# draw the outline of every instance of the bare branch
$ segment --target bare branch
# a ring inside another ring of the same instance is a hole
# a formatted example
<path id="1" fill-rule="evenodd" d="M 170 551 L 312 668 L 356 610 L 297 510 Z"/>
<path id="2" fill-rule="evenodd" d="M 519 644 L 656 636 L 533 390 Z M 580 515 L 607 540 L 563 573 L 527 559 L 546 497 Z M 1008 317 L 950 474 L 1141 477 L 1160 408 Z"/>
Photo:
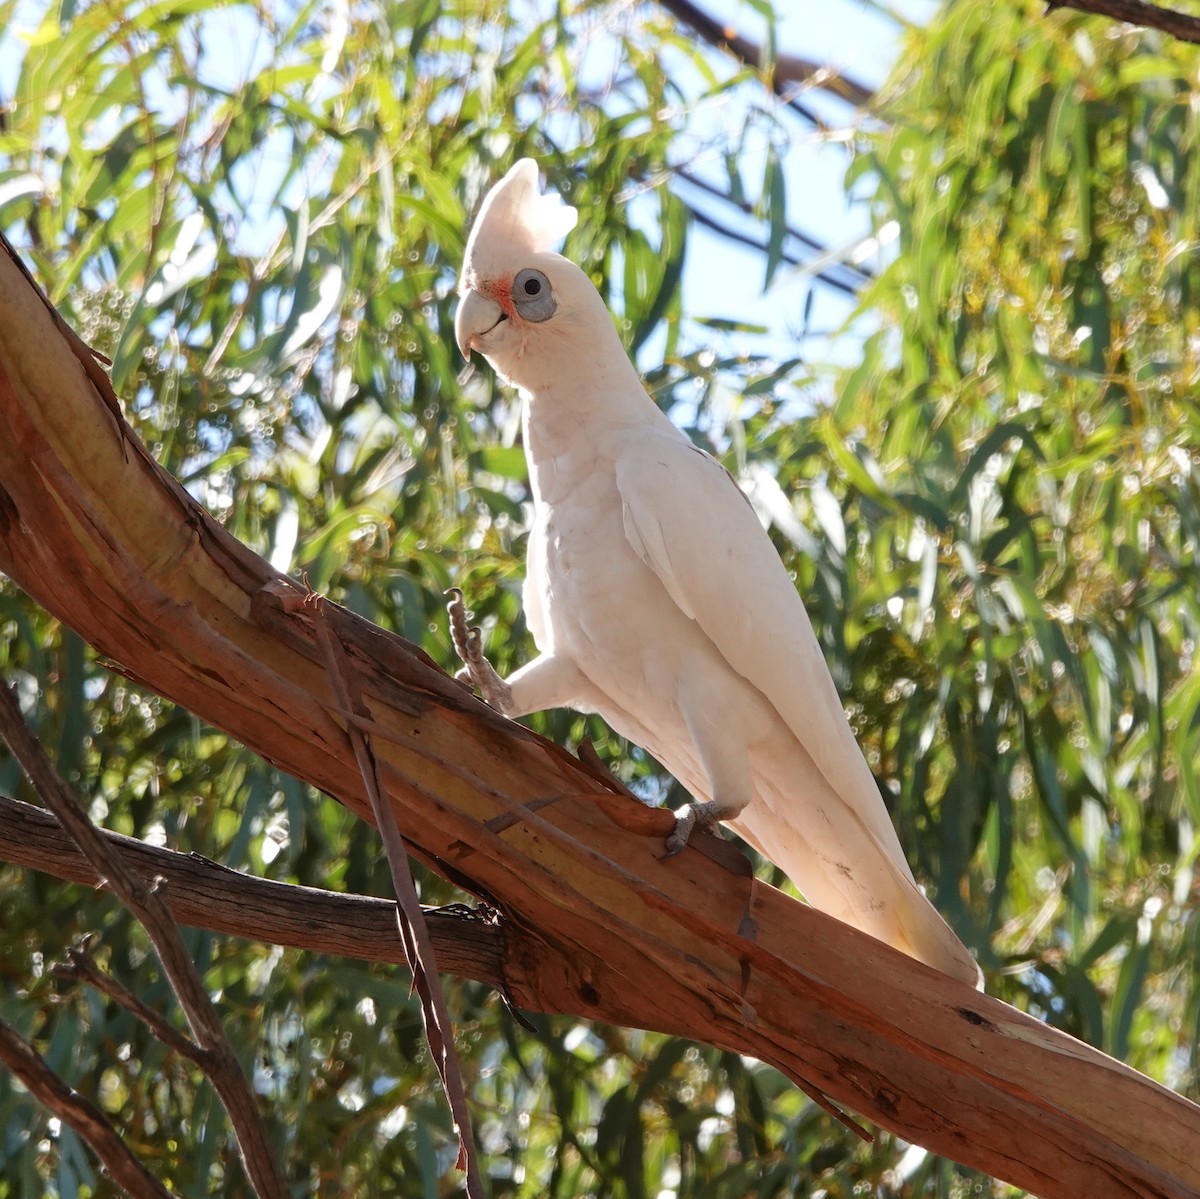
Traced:
<path id="1" fill-rule="evenodd" d="M 848 262 L 838 262 L 813 273 L 813 277 L 826 285 L 851 297 L 856 297 L 863 286 L 873 278 L 872 273 L 859 265 Z M 741 232 L 714 218 L 685 199 L 685 203 L 692 218 L 698 223 L 729 239 L 748 246 L 764 254 L 767 248 L 762 241 L 749 234 Z M 684 167 L 676 166 L 672 172 L 686 184 L 733 207 L 747 215 L 752 215 L 754 210 L 750 203 L 738 200 Z M 828 247 L 815 238 L 788 225 L 786 235 L 821 255 L 828 254 Z M 781 254 L 782 260 L 792 266 L 803 267 L 806 261 L 784 247 Z M 833 273 L 835 269 L 846 272 L 849 278 Z"/>
<path id="2" fill-rule="evenodd" d="M 68 963 L 58 963 L 51 972 L 62 981 L 89 983 L 146 1025 L 157 1039 L 204 1070 L 209 1068 L 207 1057 L 197 1045 L 171 1025 L 162 1014 L 147 1005 L 112 976 L 102 970 L 91 955 L 85 939 L 83 947 L 68 949 Z"/>
<path id="3" fill-rule="evenodd" d="M 207 1062 L 206 1073 L 227 1110 L 247 1173 L 260 1199 L 288 1199 L 288 1189 L 274 1155 L 260 1111 L 175 922 L 162 898 L 127 866 L 88 817 L 25 724 L 17 700 L 8 687 L 0 684 L 0 733 L 39 794 L 109 886 L 145 928 Z"/>
<path id="4" fill-rule="evenodd" d="M 795 92 L 801 87 L 818 87 L 858 107 L 869 104 L 875 95 L 874 90 L 827 66 L 793 55 L 777 55 L 768 78 L 772 91 L 803 117 L 819 127 L 824 123 L 795 99 Z M 730 54 L 743 64 L 757 70 L 763 70 L 765 58 L 762 48 L 705 12 L 690 0 L 658 0 L 662 7 L 691 28 L 712 45 Z"/>
<path id="5" fill-rule="evenodd" d="M 185 925 L 272 944 L 354 958 L 408 965 L 396 933 L 396 903 L 390 900 L 334 892 L 257 878 L 229 869 L 198 854 L 182 854 L 106 830 L 102 834 L 124 860 L 148 882 L 159 875 L 168 879 L 164 897 L 174 917 Z M 533 996 L 525 992 L 518 969 L 505 970 L 505 934 L 488 909 L 468 909 L 456 904 L 452 909 L 427 909 L 426 918 L 439 962 L 451 973 L 495 986 L 524 1007 L 536 1007 Z M 103 886 L 97 873 L 52 815 L 40 808 L 0 795 L 0 859 L 86 885 Z M 513 928 L 507 937 L 519 944 L 521 932 Z"/>
<path id="6" fill-rule="evenodd" d="M 1133 25 L 1160 30 L 1181 41 L 1200 44 L 1200 18 L 1169 9 L 1162 8 L 1139 0 L 1048 0 L 1047 13 L 1060 9 L 1074 9 L 1082 12 L 1106 17 Z"/>
<path id="7" fill-rule="evenodd" d="M 731 205 L 746 215 L 753 215 L 754 207 L 747 201 L 737 199 L 693 172 L 683 165 L 673 167 L 673 174 L 689 185 L 723 202 Z M 830 247 L 816 238 L 788 224 L 786 228 L 788 236 L 820 254 L 826 254 Z M 857 264 L 848 262 L 841 264 L 846 270 L 860 277 L 859 283 L 869 282 L 874 276 L 871 271 Z"/>
<path id="8" fill-rule="evenodd" d="M 37 1051 L 7 1024 L 0 1020 L 0 1060 L 47 1110 L 72 1128 L 93 1150 L 113 1179 L 134 1199 L 172 1199 L 172 1195 L 133 1154 L 102 1111 L 90 1100 L 72 1088 L 53 1071 Z"/>

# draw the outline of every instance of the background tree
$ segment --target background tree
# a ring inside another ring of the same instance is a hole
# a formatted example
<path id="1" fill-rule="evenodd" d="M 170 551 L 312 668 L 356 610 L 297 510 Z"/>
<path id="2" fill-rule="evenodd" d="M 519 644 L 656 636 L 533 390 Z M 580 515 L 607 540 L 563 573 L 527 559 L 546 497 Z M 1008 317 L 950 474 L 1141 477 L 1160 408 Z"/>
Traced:
<path id="1" fill-rule="evenodd" d="M 716 312 L 685 311 L 681 282 L 698 221 L 730 227 L 770 286 L 801 256 L 791 145 L 851 112 L 808 94 L 789 105 L 755 75 L 656 8 L 586 3 L 544 18 L 534 6 L 423 4 L 255 9 L 184 0 L 39 11 L 19 55 L 1 143 L 0 216 L 82 336 L 107 353 L 137 435 L 234 534 L 287 570 L 450 663 L 441 590 L 457 581 L 493 634 L 489 649 L 503 670 L 528 655 L 518 600 L 525 489 L 514 402 L 483 372 L 462 379 L 451 336 L 455 272 L 473 205 L 514 156 L 531 153 L 585 217 L 568 248 L 601 286 L 657 400 L 745 479 L 794 570 L 914 865 L 989 972 L 989 990 L 1197 1095 L 1196 740 L 1196 341 L 1194 49 L 1075 16 L 957 2 L 907 35 L 899 69 L 845 141 L 850 186 L 897 248 L 876 278 L 838 262 L 822 268 L 826 287 L 859 292 L 859 315 L 829 364 L 816 360 L 799 302 L 795 354 Z M 712 1195 L 993 1193 L 993 1185 L 885 1137 L 864 1148 L 775 1073 L 731 1055 L 642 1033 L 545 1018 L 523 1032 L 482 987 L 450 990 L 493 1194 Z M 373 829 L 105 666 L 6 582 L 0 586 L 0 664 L 63 772 L 108 827 L 274 877 L 381 895 L 390 890 Z M 299 1187 L 318 1195 L 454 1194 L 453 1138 L 402 974 L 192 933 L 188 943 L 287 1139 L 280 1152 Z M 183 1195 L 237 1194 L 242 1181 L 210 1090 L 119 1007 L 48 972 L 86 931 L 99 931 L 97 956 L 149 1002 L 170 1009 L 141 932 L 107 897 L 4 867 L 3 1018 L 34 1040 L 61 1075 L 97 1100 L 159 1174 Z M 0 1195 L 104 1193 L 90 1157 L 6 1079 L 0 1079 Z M 634 787 L 658 799 L 671 782 L 597 723 L 556 713 L 533 722 L 559 741 L 587 736 Z M 25 795 L 15 764 L 0 756 L 0 794 Z M 703 118 L 719 104 L 740 117 L 734 133 Z M 421 875 L 427 901 L 456 894 L 436 876 Z"/>

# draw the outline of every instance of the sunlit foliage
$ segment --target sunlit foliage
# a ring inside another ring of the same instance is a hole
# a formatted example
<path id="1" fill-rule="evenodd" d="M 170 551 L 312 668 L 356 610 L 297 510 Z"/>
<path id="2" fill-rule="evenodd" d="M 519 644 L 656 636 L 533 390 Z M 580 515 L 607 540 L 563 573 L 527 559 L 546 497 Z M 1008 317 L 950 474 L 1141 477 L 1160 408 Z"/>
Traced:
<path id="1" fill-rule="evenodd" d="M 532 154 L 583 216 L 567 248 L 597 280 L 658 401 L 744 479 L 805 594 L 834 671 L 918 873 L 988 970 L 989 989 L 1195 1096 L 1200 998 L 1197 901 L 1197 579 L 1198 172 L 1195 50 L 1032 6 L 948 2 L 927 29 L 910 30 L 890 85 L 844 140 L 849 184 L 898 248 L 872 284 L 831 366 L 805 341 L 780 355 L 719 309 L 689 310 L 681 283 L 696 228 L 674 170 L 707 153 L 708 176 L 749 208 L 762 241 L 746 268 L 771 281 L 789 244 L 784 163 L 802 129 L 761 84 L 648 5 L 427 2 L 237 6 L 204 0 L 1 5 L 0 220 L 72 323 L 106 354 L 137 435 L 233 533 L 289 571 L 450 663 L 441 591 L 462 584 L 503 670 L 530 652 L 518 601 L 526 496 L 515 404 L 483 369 L 465 377 L 451 337 L 455 277 L 470 216 L 484 189 L 517 155 Z M 1006 1190 L 884 1137 L 865 1148 L 770 1070 L 716 1051 L 641 1033 L 539 1018 L 524 1032 L 491 993 L 448 982 L 493 1195 L 697 1197 L 1004 1194 Z M 0 666 L 65 775 L 106 826 L 279 879 L 387 895 L 376 837 L 336 805 L 114 673 L 11 586 L 0 580 Z M 262 1096 L 296 1193 L 331 1196 L 458 1194 L 449 1123 L 402 972 L 190 933 L 192 947 Z M 49 974 L 67 945 L 96 930 L 98 956 L 152 1004 L 173 1007 L 141 934 L 104 896 L 1 866 L 0 1010 L 72 1084 L 97 1099 L 163 1181 L 187 1197 L 247 1193 L 210 1089 L 118 1008 Z M 112 1194 L 81 1145 L 0 1077 L 0 1196 Z M 623 776 L 657 799 L 671 783 L 599 725 L 557 712 L 533 723 L 564 742 L 588 734 Z M 11 761 L 0 754 L 0 792 L 29 797 Z M 456 896 L 447 883 L 422 875 L 427 901 Z M 717 104 L 745 127 L 705 118 Z"/>

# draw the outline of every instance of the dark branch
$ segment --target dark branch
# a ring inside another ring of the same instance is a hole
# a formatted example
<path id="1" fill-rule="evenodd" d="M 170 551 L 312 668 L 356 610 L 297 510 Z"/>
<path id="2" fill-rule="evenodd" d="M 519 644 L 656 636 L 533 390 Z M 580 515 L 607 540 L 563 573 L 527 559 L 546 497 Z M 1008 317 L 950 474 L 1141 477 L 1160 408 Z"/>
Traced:
<path id="1" fill-rule="evenodd" d="M 732 195 L 697 175 L 684 166 L 675 166 L 673 170 L 674 175 L 689 185 L 713 197 L 731 205 L 747 215 L 754 215 L 754 207 L 748 201 L 735 199 Z M 788 236 L 820 254 L 826 253 L 829 247 L 817 239 L 791 225 L 787 225 L 786 229 Z M 845 269 L 862 276 L 864 282 L 873 278 L 873 274 L 864 268 L 852 263 L 842 263 Z"/>
<path id="2" fill-rule="evenodd" d="M 852 295 L 857 295 L 858 289 L 873 280 L 874 273 L 855 263 L 840 261 L 829 268 L 813 273 L 813 277 L 827 285 Z M 674 176 L 689 186 L 732 206 L 745 215 L 754 216 L 754 206 L 747 201 L 740 200 L 682 166 L 673 167 Z M 829 247 L 815 238 L 791 225 L 786 225 L 787 236 L 812 250 L 819 256 L 828 253 Z M 794 265 L 803 265 L 803 260 L 785 252 L 785 260 Z M 836 268 L 844 271 L 851 277 L 847 280 L 830 274 L 830 269 Z M 703 216 L 697 216 L 701 223 L 708 224 Z M 697 210 L 689 205 L 689 210 L 696 216 Z M 737 237 L 732 231 L 725 231 L 728 236 Z M 751 242 L 761 249 L 765 254 L 765 249 L 756 242 Z"/>
<path id="3" fill-rule="evenodd" d="M 767 248 L 762 242 L 751 235 L 733 229 L 699 209 L 691 205 L 687 205 L 690 216 L 700 225 L 713 231 L 728 239 L 747 246 L 765 254 Z M 814 276 L 827 285 L 852 297 L 858 296 L 858 287 L 827 272 L 818 272 Z M 803 260 L 796 255 L 785 250 L 781 256 L 783 261 L 793 266 L 803 266 Z"/>
<path id="4" fill-rule="evenodd" d="M 1181 41 L 1200 44 L 1200 18 L 1146 3 L 1141 0 L 1048 0 L 1047 12 L 1067 8 L 1090 14 L 1102 16 L 1130 24 L 1159 30 Z"/>
<path id="5" fill-rule="evenodd" d="M 0 732 L 41 798 L 55 814 L 100 875 L 145 928 L 209 1066 L 205 1072 L 226 1108 L 247 1173 L 261 1199 L 288 1199 L 289 1192 L 277 1162 L 257 1103 L 181 936 L 180 931 L 162 897 L 123 861 L 88 817 L 24 722 L 16 698 L 7 686 L 0 684 Z"/>
<path id="6" fill-rule="evenodd" d="M 85 944 L 82 948 L 68 950 L 68 962 L 56 965 L 53 970 L 55 977 L 70 982 L 87 982 L 107 996 L 146 1025 L 158 1040 L 205 1071 L 210 1065 L 203 1051 L 186 1036 L 171 1025 L 162 1014 L 144 1003 L 121 983 L 101 969 Z"/>
<path id="7" fill-rule="evenodd" d="M 0 1020 L 0 1060 L 22 1083 L 41 1105 L 72 1128 L 94 1151 L 111 1177 L 134 1199 L 173 1199 L 171 1195 L 134 1155 L 104 1114 L 93 1102 L 72 1088 L 50 1068 L 36 1050 L 8 1025 Z"/>
<path id="8" fill-rule="evenodd" d="M 778 55 L 775 59 L 769 77 L 769 84 L 773 92 L 806 119 L 818 126 L 824 125 L 819 118 L 795 99 L 795 92 L 799 86 L 817 86 L 858 107 L 868 104 L 875 95 L 874 90 L 826 66 L 792 55 Z M 743 37 L 735 30 L 710 16 L 690 0 L 659 0 L 662 7 L 691 28 L 712 45 L 730 54 L 743 64 L 757 70 L 763 70 L 765 56 L 761 47 Z"/>
<path id="9" fill-rule="evenodd" d="M 339 893 L 252 877 L 227 868 L 197 854 L 183 854 L 105 830 L 104 837 L 129 866 L 149 882 L 158 876 L 169 879 L 164 895 L 174 917 L 185 925 L 271 944 L 379 962 L 407 963 L 396 933 L 395 901 Z M 43 809 L 0 795 L 0 860 L 91 886 L 101 885 L 99 876 L 52 815 Z M 447 971 L 506 990 L 509 983 L 504 967 L 504 942 L 499 926 L 482 916 L 434 909 L 425 913 L 439 961 Z"/>

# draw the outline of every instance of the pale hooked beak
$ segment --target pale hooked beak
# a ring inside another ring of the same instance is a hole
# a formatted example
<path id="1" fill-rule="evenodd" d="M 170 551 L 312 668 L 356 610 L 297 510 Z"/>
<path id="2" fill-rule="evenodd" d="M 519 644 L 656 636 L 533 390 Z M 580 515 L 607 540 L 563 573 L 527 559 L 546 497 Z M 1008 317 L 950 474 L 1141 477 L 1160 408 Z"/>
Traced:
<path id="1" fill-rule="evenodd" d="M 469 360 L 477 338 L 487 333 L 505 318 L 505 313 L 498 303 L 473 289 L 467 291 L 461 300 L 455 315 L 455 338 L 463 357 Z"/>

